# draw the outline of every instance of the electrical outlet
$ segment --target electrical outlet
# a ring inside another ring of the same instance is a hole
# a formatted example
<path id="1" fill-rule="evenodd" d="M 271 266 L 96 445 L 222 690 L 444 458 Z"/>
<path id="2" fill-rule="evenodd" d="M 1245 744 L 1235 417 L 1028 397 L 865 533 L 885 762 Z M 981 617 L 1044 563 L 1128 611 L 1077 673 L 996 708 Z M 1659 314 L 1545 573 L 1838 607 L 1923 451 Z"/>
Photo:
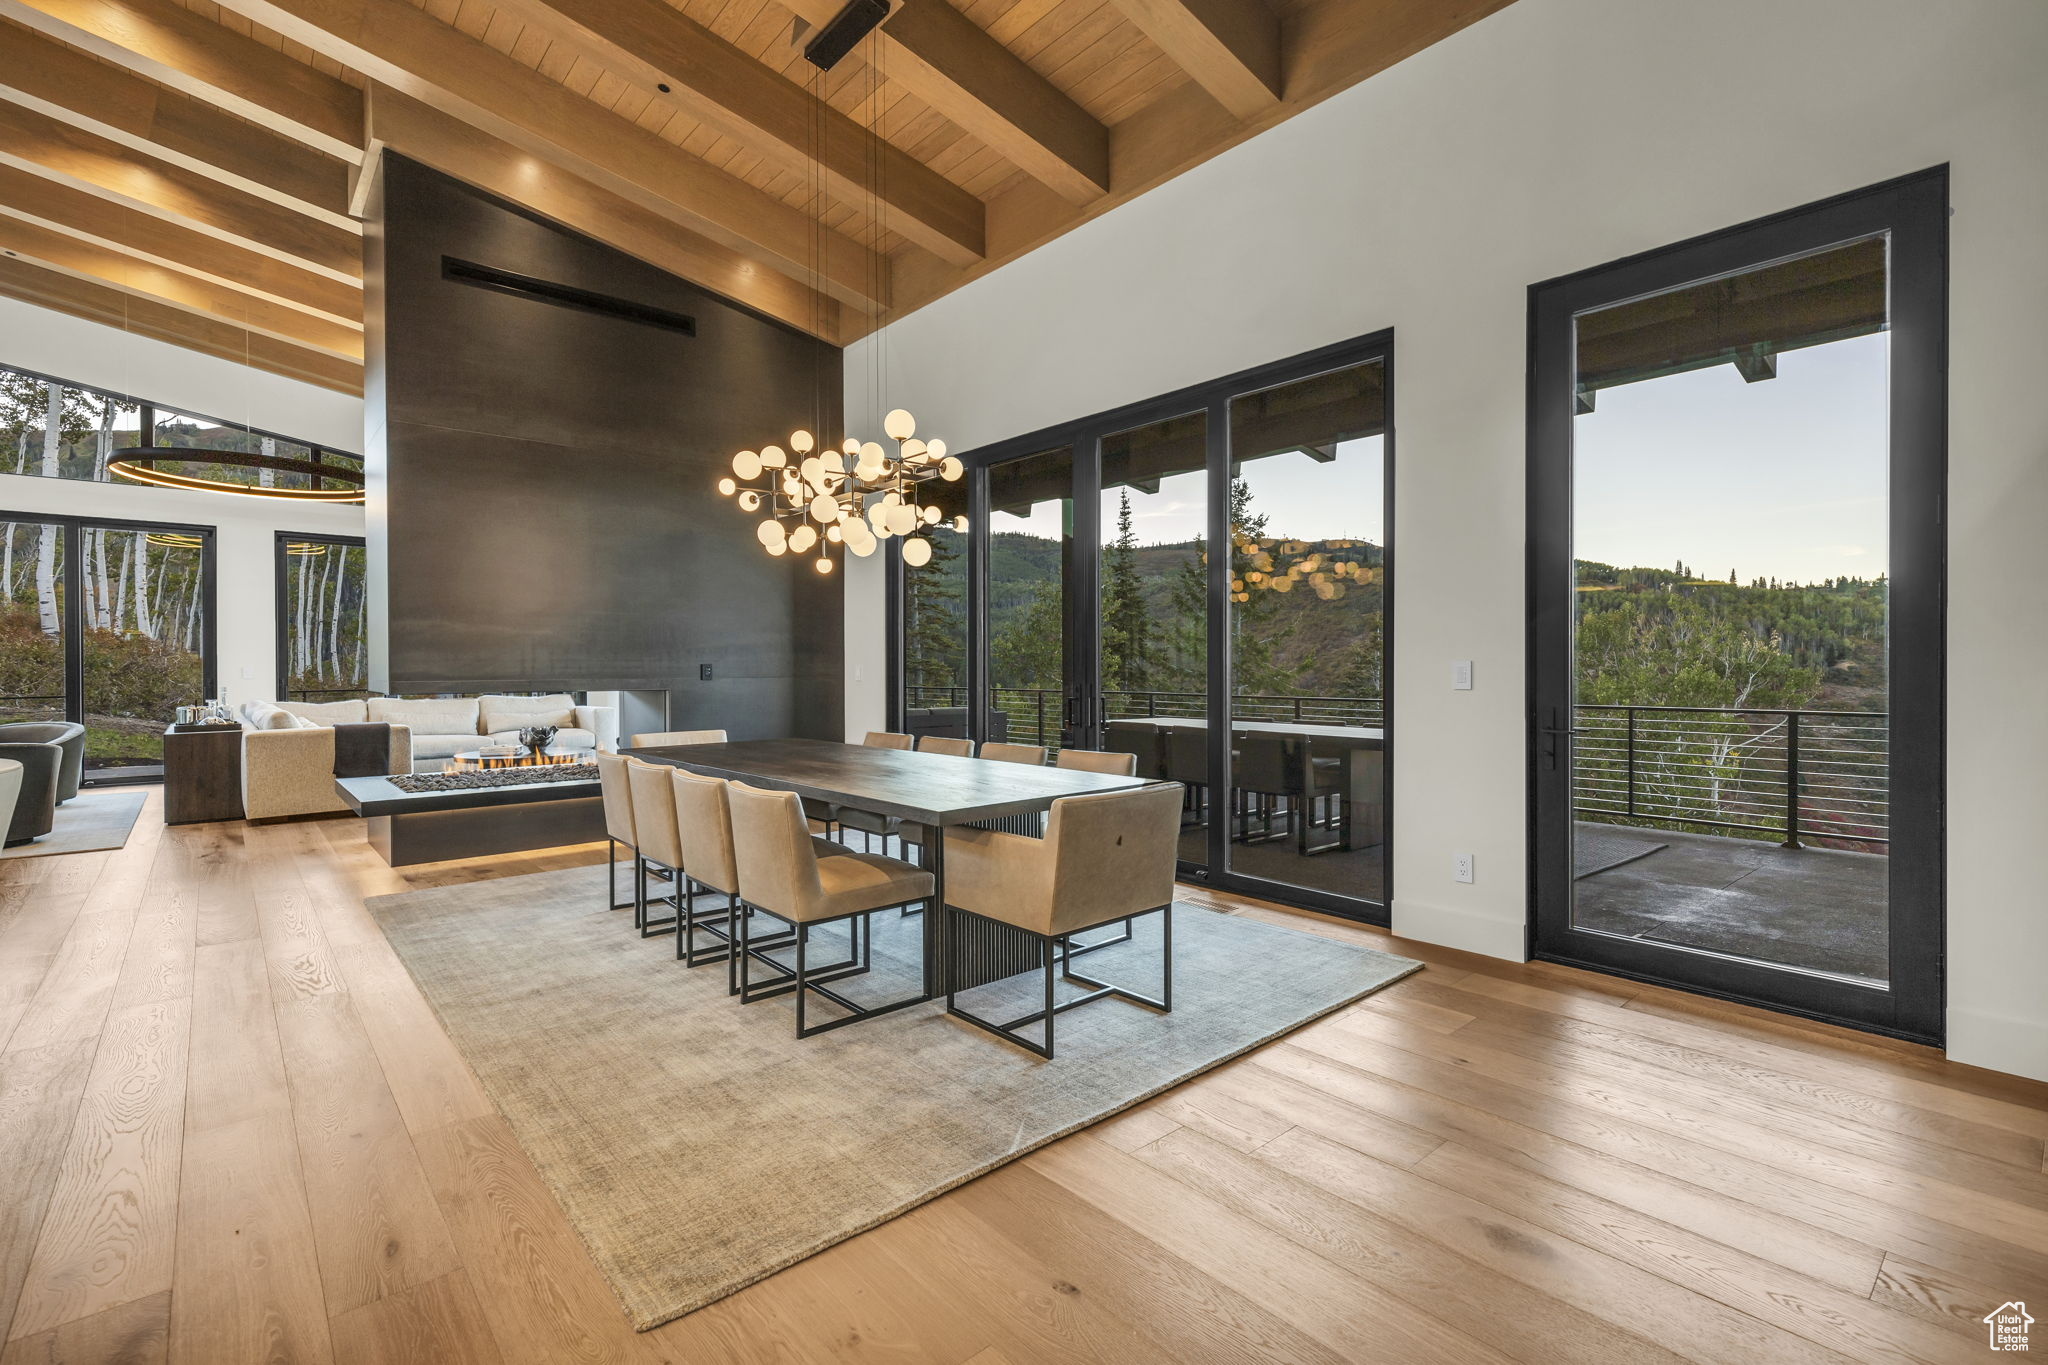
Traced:
<path id="1" fill-rule="evenodd" d="M 1453 857 L 1453 877 L 1456 882 L 1468 884 L 1474 882 L 1474 856 L 1470 853 L 1455 853 Z"/>
<path id="2" fill-rule="evenodd" d="M 700 664 L 700 680 L 707 681 L 713 680 L 713 665 L 708 663 Z"/>
<path id="3" fill-rule="evenodd" d="M 1473 686 L 1473 663 L 1469 660 L 1453 661 L 1452 672 L 1452 686 L 1454 690 L 1471 690 Z"/>

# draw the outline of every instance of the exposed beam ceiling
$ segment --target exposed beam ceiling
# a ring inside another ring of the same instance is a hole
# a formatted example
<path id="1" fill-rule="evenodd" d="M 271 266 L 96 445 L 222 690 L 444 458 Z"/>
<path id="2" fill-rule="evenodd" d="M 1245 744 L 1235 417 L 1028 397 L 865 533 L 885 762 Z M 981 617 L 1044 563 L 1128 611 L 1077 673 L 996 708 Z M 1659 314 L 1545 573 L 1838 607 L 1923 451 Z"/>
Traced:
<path id="1" fill-rule="evenodd" d="M 253 295 L 338 322 L 360 326 L 363 293 L 356 283 L 339 281 L 161 217 L 7 165 L 0 165 L 0 211 L 136 257 L 186 271 Z"/>
<path id="2" fill-rule="evenodd" d="M 1113 0 L 1117 7 L 1233 115 L 1248 120 L 1279 104 L 1282 91 L 1282 43 L 1280 19 L 1259 0 Z"/>
<path id="3" fill-rule="evenodd" d="M 344 392 L 360 393 L 362 368 L 358 361 L 342 359 L 318 350 L 250 333 L 238 324 L 123 291 L 16 258 L 0 255 L 0 294 L 135 333 Z"/>
<path id="4" fill-rule="evenodd" d="M 135 295 L 244 326 L 253 332 L 322 350 L 338 358 L 360 362 L 362 355 L 361 327 L 338 323 L 226 286 L 187 270 L 161 265 L 0 211 L 0 255 L 36 264 Z"/>
<path id="5" fill-rule="evenodd" d="M 347 217 L 346 191 L 348 163 L 223 111 L 220 106 L 164 86 L 10 21 L 0 21 L 0 45 L 9 55 L 0 65 L 0 97 L 64 120 L 107 139 L 229 184 L 240 190 L 344 223 Z"/>
<path id="6" fill-rule="evenodd" d="M 1085 203 L 1101 197 L 1109 187 L 1109 130 L 1056 86 L 1008 50 L 946 0 L 902 0 L 877 34 L 889 77 L 1064 198 Z M 823 26 L 843 8 L 843 0 L 784 0 L 788 8 L 814 28 Z"/>
<path id="7" fill-rule="evenodd" d="M 555 81 L 440 22 L 404 0 L 228 0 L 224 6 L 265 23 L 403 93 L 653 212 L 790 276 L 808 281 L 815 245 L 827 293 L 868 310 L 886 304 L 890 264 L 838 232 L 817 234 L 809 216 L 608 112 Z"/>
<path id="8" fill-rule="evenodd" d="M 814 153 L 821 165 L 827 193 L 852 201 L 873 193 L 885 207 L 890 227 L 951 263 L 971 264 L 984 255 L 984 214 L 982 202 L 891 143 L 874 146 L 867 129 L 684 15 L 664 0 L 507 0 L 502 7 L 565 36 L 644 89 L 670 88 L 660 97 L 792 174 L 809 174 Z M 278 7 L 267 0 L 232 0 L 242 13 Z M 297 8 L 327 10 L 328 0 L 276 0 Z M 406 0 L 379 0 L 402 6 Z"/>
<path id="9" fill-rule="evenodd" d="M 360 232 L 356 225 L 339 226 L 291 209 L 17 104 L 0 100 L 0 163 L 47 176 L 109 199 L 187 223 L 197 229 L 342 280 L 360 279 Z"/>
<path id="10" fill-rule="evenodd" d="M 0 13 L 183 92 L 215 104 L 263 126 L 344 159 L 360 159 L 362 115 L 360 93 L 345 82 L 288 59 L 259 41 L 225 28 L 168 0 L 0 0 Z"/>
<path id="11" fill-rule="evenodd" d="M 949 0 L 903 0 L 834 72 L 818 74 L 798 54 L 804 37 L 836 15 L 844 0 L 223 0 L 0 0 L 0 276 L 0 291 L 337 388 L 360 388 L 362 215 L 387 150 L 410 156 L 786 323 L 843 344 L 980 276 L 1501 8 L 1511 0 L 1028 0 L 989 16 Z"/>

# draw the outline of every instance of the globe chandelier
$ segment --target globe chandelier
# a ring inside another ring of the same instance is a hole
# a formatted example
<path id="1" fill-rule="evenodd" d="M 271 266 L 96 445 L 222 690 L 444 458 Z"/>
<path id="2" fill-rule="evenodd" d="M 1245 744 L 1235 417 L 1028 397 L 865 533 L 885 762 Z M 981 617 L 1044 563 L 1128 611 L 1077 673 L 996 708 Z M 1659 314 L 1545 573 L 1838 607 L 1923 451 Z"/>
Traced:
<path id="1" fill-rule="evenodd" d="M 897 408 L 884 417 L 884 434 L 898 445 L 893 456 L 879 443 L 848 436 L 838 447 L 817 451 L 813 433 L 801 429 L 788 436 L 788 449 L 773 444 L 734 455 L 731 474 L 717 480 L 718 492 L 735 499 L 743 512 L 768 514 L 758 523 L 757 538 L 770 556 L 817 554 L 814 566 L 820 575 L 833 572 L 832 548 L 841 547 L 859 557 L 871 556 L 883 541 L 900 537 L 904 564 L 918 568 L 931 561 L 932 544 L 921 532 L 946 520 L 940 506 L 922 496 L 928 485 L 962 479 L 962 461 L 948 453 L 944 441 L 917 439 L 913 415 Z M 963 515 L 951 518 L 952 529 L 965 532 L 968 519 Z"/>
<path id="2" fill-rule="evenodd" d="M 734 499 L 742 512 L 758 515 L 757 537 L 769 556 L 815 556 L 813 567 L 822 576 L 835 571 L 834 549 L 870 557 L 885 540 L 900 539 L 903 564 L 915 568 L 930 563 L 934 547 L 924 533 L 949 520 L 933 494 L 938 483 L 958 483 L 965 472 L 961 461 L 947 452 L 945 441 L 918 439 L 913 414 L 895 407 L 883 419 L 884 436 L 896 445 L 893 454 L 881 443 L 847 435 L 836 447 L 820 448 L 812 430 L 796 429 L 781 443 L 738 452 L 716 484 L 720 494 Z M 849 29 L 843 41 L 815 40 L 804 52 L 814 69 L 810 77 L 812 124 L 810 213 L 815 226 L 811 257 L 811 296 L 822 310 L 824 174 L 820 158 L 825 102 L 818 80 L 866 35 Z M 870 151 L 865 214 L 878 244 L 887 238 L 887 204 L 878 187 L 883 148 L 879 95 L 887 80 L 885 49 L 870 39 L 865 48 L 868 94 Z M 814 364 L 814 422 L 826 422 L 822 367 Z M 880 249 L 872 253 L 877 273 L 870 298 L 884 297 Z M 885 361 L 878 361 L 875 410 L 883 407 Z M 966 532 L 969 518 L 959 514 L 949 519 L 953 531 Z M 816 337 L 826 333 L 822 311 L 811 330 Z M 880 355 L 887 357 L 887 334 L 884 330 Z"/>

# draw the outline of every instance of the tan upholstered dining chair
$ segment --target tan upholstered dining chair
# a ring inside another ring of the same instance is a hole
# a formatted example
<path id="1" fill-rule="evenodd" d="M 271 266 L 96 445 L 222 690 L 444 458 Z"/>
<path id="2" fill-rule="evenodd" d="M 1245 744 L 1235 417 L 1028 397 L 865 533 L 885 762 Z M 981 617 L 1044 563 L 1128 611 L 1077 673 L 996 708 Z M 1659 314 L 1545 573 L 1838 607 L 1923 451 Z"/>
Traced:
<path id="1" fill-rule="evenodd" d="M 623 846 L 631 853 L 636 888 L 645 873 L 639 857 L 626 757 L 601 749 L 594 756 L 598 770 L 603 811 L 608 837 L 608 908 L 615 910 L 635 908 L 637 921 L 638 895 L 623 901 L 618 898 L 616 880 L 619 847 Z"/>
<path id="2" fill-rule="evenodd" d="M 973 757 L 974 745 L 970 739 L 933 735 L 927 735 L 918 740 L 918 752 L 943 754 L 952 756 Z"/>
<path id="3" fill-rule="evenodd" d="M 981 744 L 978 756 L 986 760 L 1033 766 L 1044 766 L 1047 756 L 1047 749 L 1043 746 L 1018 744 L 996 741 L 988 741 Z"/>
<path id="4" fill-rule="evenodd" d="M 1172 903 L 1182 791 L 1178 784 L 1158 784 L 1131 790 L 1055 799 L 1043 839 L 967 827 L 948 832 L 946 914 L 971 914 L 1010 925 L 1040 938 L 1044 989 L 1042 1008 L 1000 1024 L 960 1008 L 955 991 L 947 994 L 947 1012 L 1050 1060 L 1054 1055 L 1056 1015 L 1110 995 L 1166 1013 L 1172 1009 Z M 1152 997 L 1074 972 L 1069 936 L 1154 911 L 1162 915 L 1162 984 L 1160 996 Z M 1056 1002 L 1055 963 L 1060 977 L 1092 989 L 1068 1000 Z M 1042 1021 L 1044 1043 L 1033 1042 L 1017 1030 Z"/>
<path id="5" fill-rule="evenodd" d="M 829 988 L 828 982 L 869 971 L 872 961 L 871 912 L 927 901 L 935 888 L 932 875 L 908 863 L 852 850 L 821 858 L 795 793 L 763 791 L 737 782 L 727 788 L 741 901 L 738 956 L 740 996 L 745 1003 L 794 991 L 796 999 L 796 1037 L 802 1038 L 927 1001 L 922 974 L 913 994 L 885 1005 L 861 1006 Z M 752 930 L 754 916 L 749 909 L 786 921 L 794 931 L 794 967 L 774 962 L 758 949 Z M 842 921 L 849 923 L 849 951 L 845 961 L 813 967 L 807 954 L 813 928 Z M 807 1022 L 808 1001 L 814 993 L 846 1011 L 844 1016 L 814 1026 Z M 778 968 L 776 976 L 756 984 L 751 971 L 757 962 Z"/>
<path id="6" fill-rule="evenodd" d="M 1138 759 L 1135 753 L 1118 751 L 1096 751 L 1064 748 L 1057 757 L 1056 766 L 1063 769 L 1122 776 L 1136 776 Z"/>
<path id="7" fill-rule="evenodd" d="M 686 898 L 682 872 L 682 854 L 679 842 L 670 765 L 650 763 L 625 756 L 624 762 L 636 842 L 635 923 L 643 938 L 675 930 Z M 649 872 L 670 883 L 667 894 L 649 897 L 647 882 Z M 669 906 L 674 913 L 658 919 L 649 919 L 649 909 L 655 906 Z"/>
<path id="8" fill-rule="evenodd" d="M 863 742 L 863 747 L 910 750 L 914 747 L 914 737 L 908 734 L 895 732 L 868 732 Z"/>
<path id="9" fill-rule="evenodd" d="M 728 732 L 723 729 L 700 729 L 676 731 L 640 733 L 631 737 L 628 747 L 635 748 L 716 744 L 728 743 Z"/>

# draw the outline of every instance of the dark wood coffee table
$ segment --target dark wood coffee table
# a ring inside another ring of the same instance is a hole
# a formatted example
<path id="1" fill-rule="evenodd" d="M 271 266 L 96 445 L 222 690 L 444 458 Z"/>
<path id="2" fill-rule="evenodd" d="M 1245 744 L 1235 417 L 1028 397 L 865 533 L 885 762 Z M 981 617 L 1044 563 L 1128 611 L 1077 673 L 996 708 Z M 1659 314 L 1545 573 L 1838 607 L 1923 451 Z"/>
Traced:
<path id="1" fill-rule="evenodd" d="M 368 822 L 371 843 L 389 864 L 396 866 L 594 842 L 607 838 L 598 779 L 542 781 L 476 788 L 406 792 L 394 785 L 389 777 L 335 778 L 340 797 Z"/>

